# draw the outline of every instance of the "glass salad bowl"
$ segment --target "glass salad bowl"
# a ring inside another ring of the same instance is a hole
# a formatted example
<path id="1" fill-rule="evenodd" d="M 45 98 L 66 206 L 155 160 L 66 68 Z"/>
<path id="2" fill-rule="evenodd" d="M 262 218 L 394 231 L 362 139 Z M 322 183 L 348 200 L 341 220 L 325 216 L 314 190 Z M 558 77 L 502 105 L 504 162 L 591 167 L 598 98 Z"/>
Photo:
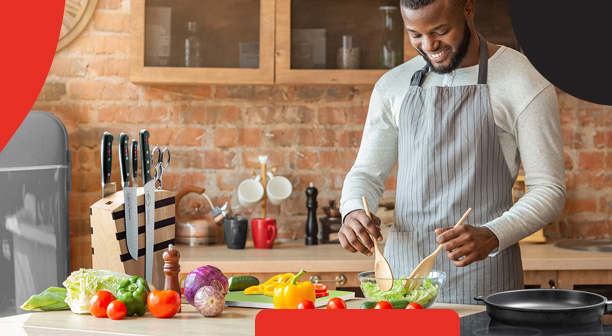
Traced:
<path id="1" fill-rule="evenodd" d="M 367 301 L 383 301 L 406 300 L 410 302 L 417 302 L 424 308 L 428 308 L 434 304 L 440 293 L 444 285 L 446 277 L 446 272 L 432 270 L 426 278 L 408 279 L 408 275 L 411 271 L 405 271 L 394 280 L 394 284 L 391 290 L 387 292 L 383 292 L 376 283 L 374 271 L 359 272 L 358 277 L 360 282 L 360 286 Z M 412 291 L 409 290 L 410 284 L 406 285 L 408 281 L 419 281 L 418 287 Z"/>

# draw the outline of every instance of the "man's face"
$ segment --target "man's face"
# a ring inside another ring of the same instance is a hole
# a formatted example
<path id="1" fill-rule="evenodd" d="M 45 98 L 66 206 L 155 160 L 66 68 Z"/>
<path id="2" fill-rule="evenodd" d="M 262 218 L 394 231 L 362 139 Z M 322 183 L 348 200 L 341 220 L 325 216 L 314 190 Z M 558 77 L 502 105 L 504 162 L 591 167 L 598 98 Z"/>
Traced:
<path id="1" fill-rule="evenodd" d="M 467 52 L 471 34 L 467 21 L 462 9 L 455 4 L 453 0 L 438 0 L 415 11 L 402 6 L 401 11 L 405 27 L 407 29 L 412 46 L 423 56 L 434 72 L 441 73 L 447 73 L 459 67 Z"/>

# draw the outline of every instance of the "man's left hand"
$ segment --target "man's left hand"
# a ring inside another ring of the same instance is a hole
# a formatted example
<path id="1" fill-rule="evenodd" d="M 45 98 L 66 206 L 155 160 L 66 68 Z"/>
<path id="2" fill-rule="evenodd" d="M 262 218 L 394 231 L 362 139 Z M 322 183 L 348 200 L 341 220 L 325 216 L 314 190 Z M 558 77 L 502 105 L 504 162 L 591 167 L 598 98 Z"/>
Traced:
<path id="1" fill-rule="evenodd" d="M 489 229 L 485 227 L 475 227 L 471 225 L 465 224 L 455 228 L 437 229 L 435 231 L 438 236 L 435 241 L 440 244 L 444 244 L 444 248 L 447 252 L 447 257 L 452 260 L 455 266 L 460 267 L 465 267 L 476 261 L 484 260 L 495 248 L 499 246 L 499 241 L 495 234 Z"/>

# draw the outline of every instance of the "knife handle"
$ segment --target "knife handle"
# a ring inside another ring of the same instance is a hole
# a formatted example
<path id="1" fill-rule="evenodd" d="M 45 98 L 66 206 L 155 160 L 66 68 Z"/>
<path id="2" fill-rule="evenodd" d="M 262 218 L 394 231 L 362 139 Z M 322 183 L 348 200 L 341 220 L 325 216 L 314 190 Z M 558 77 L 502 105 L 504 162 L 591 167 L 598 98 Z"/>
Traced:
<path id="1" fill-rule="evenodd" d="M 114 139 L 113 135 L 105 131 L 102 136 L 101 145 L 101 167 L 102 185 L 104 188 L 104 184 L 110 183 L 110 179 L 112 167 L 112 143 Z"/>
<path id="2" fill-rule="evenodd" d="M 132 139 L 131 144 L 130 152 L 131 154 L 131 170 L 132 186 L 137 188 L 138 184 L 137 176 L 138 168 L 138 141 Z"/>
<path id="3" fill-rule="evenodd" d="M 129 187 L 130 179 L 130 158 L 128 149 L 129 139 L 128 135 L 124 133 L 121 133 L 118 140 L 119 160 L 120 165 L 121 183 L 123 188 Z"/>
<path id="4" fill-rule="evenodd" d="M 150 173 L 150 164 L 151 156 L 149 146 L 149 140 L 150 134 L 146 129 L 142 129 L 139 134 L 139 138 L 141 151 L 141 165 L 142 177 L 143 185 L 152 180 Z"/>

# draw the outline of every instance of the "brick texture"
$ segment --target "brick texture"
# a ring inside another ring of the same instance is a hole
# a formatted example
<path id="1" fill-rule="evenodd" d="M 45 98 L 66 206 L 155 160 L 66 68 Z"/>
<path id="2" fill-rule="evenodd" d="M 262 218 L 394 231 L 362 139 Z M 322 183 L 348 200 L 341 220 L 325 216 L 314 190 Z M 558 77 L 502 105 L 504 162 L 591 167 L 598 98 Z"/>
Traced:
<path id="1" fill-rule="evenodd" d="M 319 216 L 324 215 L 321 208 L 330 200 L 339 201 L 344 179 L 357 154 L 373 85 L 307 85 L 297 86 L 275 85 L 136 85 L 129 80 L 129 0 L 100 0 L 95 15 L 83 34 L 56 55 L 48 77 L 33 108 L 53 112 L 66 126 L 73 155 L 72 172 L 73 187 L 70 196 L 70 220 L 73 269 L 92 266 L 87 256 L 90 250 L 89 207 L 100 198 L 99 141 L 102 132 L 107 131 L 117 136 L 124 131 L 134 140 L 143 127 L 151 132 L 151 142 L 172 150 L 172 162 L 164 177 L 164 189 L 177 191 L 191 184 L 205 187 L 208 195 L 217 203 L 234 200 L 237 186 L 244 179 L 251 178 L 250 170 L 259 171 L 258 155 L 269 155 L 269 169 L 276 168 L 279 174 L 289 178 L 295 187 L 291 198 L 281 206 L 270 206 L 270 213 L 277 218 L 280 237 L 289 238 L 295 233 L 303 239 L 306 208 L 304 191 L 312 181 L 319 190 Z M 558 90 L 560 118 L 562 128 L 568 199 L 563 212 L 556 221 L 544 230 L 548 238 L 597 237 L 611 237 L 612 156 L 612 108 L 581 101 Z M 383 200 L 392 200 L 395 194 L 397 170 L 395 166 L 387 181 Z M 113 180 L 118 183 L 118 165 L 114 165 Z M 259 207 L 249 213 L 259 217 Z"/>

